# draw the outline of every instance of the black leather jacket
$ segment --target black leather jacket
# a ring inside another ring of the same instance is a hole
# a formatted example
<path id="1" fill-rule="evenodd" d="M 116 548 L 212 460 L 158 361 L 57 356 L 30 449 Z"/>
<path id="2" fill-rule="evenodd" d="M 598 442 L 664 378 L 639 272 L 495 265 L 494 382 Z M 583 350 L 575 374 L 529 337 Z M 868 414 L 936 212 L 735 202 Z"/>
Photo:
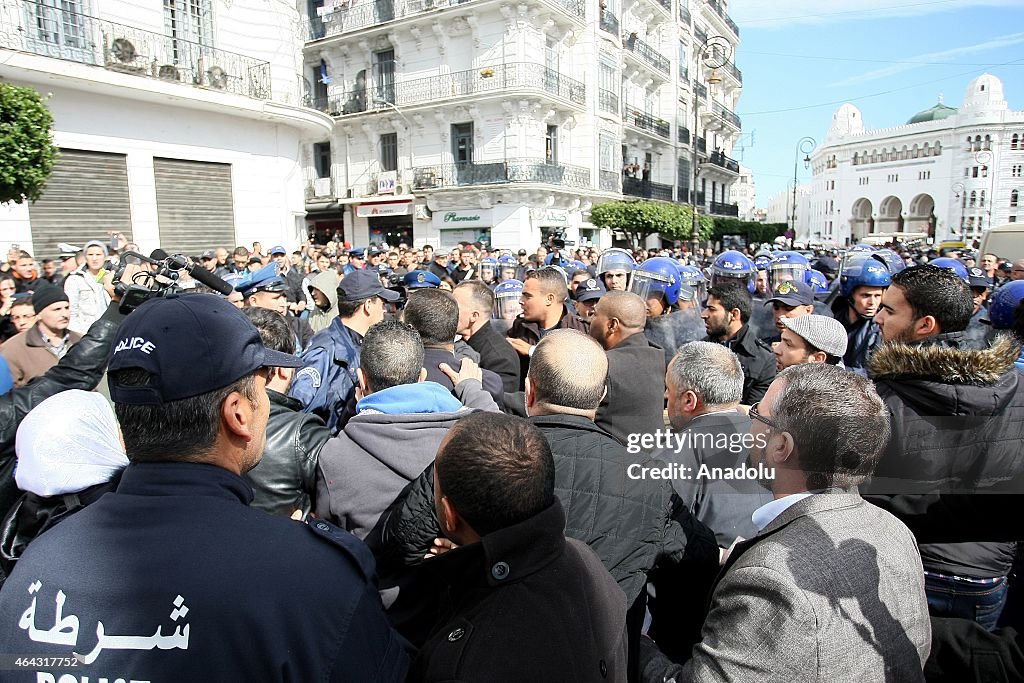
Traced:
<path id="1" fill-rule="evenodd" d="M 255 498 L 250 505 L 275 515 L 289 516 L 298 508 L 305 515 L 310 511 L 315 490 L 315 478 L 319 453 L 330 436 L 328 428 L 318 416 L 301 412 L 301 401 L 269 389 L 270 410 L 266 431 L 266 446 L 261 462 L 244 476 L 253 489 Z"/>
<path id="2" fill-rule="evenodd" d="M 45 399 L 65 390 L 78 389 L 89 391 L 96 387 L 106 369 L 107 361 L 120 324 L 125 316 L 119 312 L 117 303 L 112 303 L 102 317 L 94 323 L 86 334 L 53 368 L 24 386 L 15 388 L 0 397 L 0 515 L 5 514 L 20 496 L 13 475 L 16 460 L 15 449 L 15 439 L 18 426 L 26 414 Z"/>

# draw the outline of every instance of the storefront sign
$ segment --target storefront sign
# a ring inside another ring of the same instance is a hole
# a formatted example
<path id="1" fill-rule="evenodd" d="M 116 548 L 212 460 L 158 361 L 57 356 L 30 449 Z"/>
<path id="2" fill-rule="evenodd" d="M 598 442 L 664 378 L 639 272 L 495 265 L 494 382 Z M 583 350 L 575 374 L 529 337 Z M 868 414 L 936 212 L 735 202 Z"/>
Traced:
<path id="1" fill-rule="evenodd" d="M 568 224 L 568 212 L 556 209 L 538 210 L 537 221 L 537 225 L 542 226 L 564 226 Z"/>
<path id="2" fill-rule="evenodd" d="M 480 227 L 491 227 L 492 219 L 490 210 L 439 210 L 433 212 L 433 225 L 440 230 L 448 229 L 475 228 Z"/>
<path id="3" fill-rule="evenodd" d="M 383 172 L 378 175 L 377 186 L 377 194 L 395 194 L 397 183 L 397 174 L 394 170 L 387 172 Z"/>
<path id="4" fill-rule="evenodd" d="M 356 216 L 361 217 L 388 216 L 408 215 L 411 212 L 412 204 L 411 200 L 402 202 L 370 203 L 359 204 L 356 208 Z"/>

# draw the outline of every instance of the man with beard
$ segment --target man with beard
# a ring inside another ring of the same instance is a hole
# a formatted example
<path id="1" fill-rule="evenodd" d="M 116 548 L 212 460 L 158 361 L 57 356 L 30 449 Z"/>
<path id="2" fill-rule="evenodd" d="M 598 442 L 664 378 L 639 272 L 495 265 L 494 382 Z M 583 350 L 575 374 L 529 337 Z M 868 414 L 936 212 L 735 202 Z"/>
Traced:
<path id="1" fill-rule="evenodd" d="M 882 499 L 924 500 L 937 493 L 983 495 L 1024 473 L 1019 461 L 1020 445 L 1024 437 L 1024 384 L 1014 366 L 1021 343 L 1009 336 L 999 337 L 990 348 L 979 350 L 963 347 L 963 334 L 974 307 L 968 283 L 950 269 L 926 265 L 909 268 L 893 277 L 876 318 L 885 342 L 872 358 L 868 371 L 891 414 L 894 434 L 866 492 L 883 495 Z M 1007 595 L 1007 578 L 1014 561 L 1016 543 L 987 542 L 985 514 L 962 520 L 965 527 L 976 529 L 978 536 L 963 535 L 958 543 L 922 543 L 920 547 L 930 610 L 933 615 L 972 619 L 991 631 L 995 627 Z"/>
<path id="2" fill-rule="evenodd" d="M 705 340 L 721 344 L 732 350 L 738 357 L 744 372 L 743 404 L 749 405 L 761 399 L 775 376 L 775 358 L 770 346 L 756 338 L 748 324 L 752 308 L 752 299 L 747 287 L 730 283 L 712 287 L 709 291 L 707 305 L 702 315 L 707 333 Z"/>
<path id="3" fill-rule="evenodd" d="M 930 648 L 930 631 L 920 558 L 912 533 L 898 519 L 864 501 L 855 488 L 871 474 L 889 436 L 888 411 L 868 379 L 834 366 L 805 364 L 787 369 L 773 381 L 763 400 L 750 408 L 751 465 L 764 467 L 763 482 L 775 498 L 752 513 L 758 535 L 735 544 L 719 574 L 700 640 L 686 665 L 671 664 L 648 640 L 642 653 L 643 680 L 737 680 L 752 681 L 873 680 L 923 680 L 922 670 Z"/>

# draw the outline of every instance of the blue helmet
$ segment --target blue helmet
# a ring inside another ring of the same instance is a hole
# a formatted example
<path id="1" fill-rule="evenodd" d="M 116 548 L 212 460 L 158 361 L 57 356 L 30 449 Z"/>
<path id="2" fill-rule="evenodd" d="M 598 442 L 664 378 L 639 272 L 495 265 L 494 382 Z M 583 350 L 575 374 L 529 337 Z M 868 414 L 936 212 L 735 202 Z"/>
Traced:
<path id="1" fill-rule="evenodd" d="M 571 260 L 568 264 L 570 271 L 582 270 L 586 270 L 587 266 L 582 261 L 576 260 Z"/>
<path id="2" fill-rule="evenodd" d="M 902 257 L 891 249 L 880 249 L 872 253 L 872 257 L 877 259 L 886 264 L 891 274 L 895 274 L 900 272 L 906 268 L 906 264 Z"/>
<path id="3" fill-rule="evenodd" d="M 805 282 L 817 293 L 825 293 L 829 291 L 829 282 L 826 276 L 818 270 L 810 269 L 805 273 Z"/>
<path id="4" fill-rule="evenodd" d="M 1024 297 L 1024 280 L 1008 282 L 995 291 L 992 297 L 988 312 L 987 318 L 994 329 L 1001 330 L 1009 329 L 1013 326 L 1016 309 Z"/>
<path id="5" fill-rule="evenodd" d="M 494 289 L 495 300 L 493 317 L 500 319 L 512 320 L 522 312 L 520 301 L 521 296 L 525 285 L 519 280 L 512 279 L 497 284 Z"/>
<path id="6" fill-rule="evenodd" d="M 678 268 L 680 276 L 683 282 L 689 284 L 695 288 L 700 285 L 706 284 L 707 279 L 699 268 L 691 265 L 679 265 Z"/>
<path id="7" fill-rule="evenodd" d="M 666 257 L 655 257 L 646 260 L 637 266 L 629 285 L 629 291 L 637 294 L 645 300 L 656 294 L 663 295 L 668 306 L 673 306 L 680 300 L 681 280 L 678 266 L 673 259 Z M 692 298 L 692 289 L 689 293 Z"/>
<path id="8" fill-rule="evenodd" d="M 770 251 L 763 249 L 755 255 L 753 260 L 758 271 L 767 270 L 772 260 L 772 255 Z"/>
<path id="9" fill-rule="evenodd" d="M 495 279 L 497 272 L 498 262 L 496 258 L 488 256 L 480 259 L 478 268 L 480 275 L 480 279 L 485 282 L 489 282 Z"/>
<path id="10" fill-rule="evenodd" d="M 497 257 L 497 262 L 499 267 L 504 268 L 517 268 L 518 264 L 517 260 L 514 256 L 507 254 Z"/>
<path id="11" fill-rule="evenodd" d="M 727 250 L 718 256 L 714 261 L 711 267 L 711 287 L 721 284 L 731 282 L 745 283 L 752 294 L 755 289 L 756 266 L 748 257 L 736 250 Z"/>
<path id="12" fill-rule="evenodd" d="M 857 288 L 863 286 L 888 288 L 891 284 L 891 276 L 887 267 L 879 260 L 872 258 L 870 254 L 864 253 L 862 254 L 851 254 L 845 259 L 840 277 L 840 294 L 849 299 Z"/>
<path id="13" fill-rule="evenodd" d="M 769 283 L 773 290 L 783 281 L 804 281 L 810 266 L 808 259 L 800 253 L 793 251 L 779 251 L 772 257 L 768 267 L 769 275 Z"/>
<path id="14" fill-rule="evenodd" d="M 967 267 L 960 260 L 947 257 L 941 257 L 932 260 L 928 263 L 931 265 L 952 270 L 955 274 L 963 280 L 969 283 L 969 273 Z"/>
<path id="15" fill-rule="evenodd" d="M 858 243 L 847 251 L 856 253 L 859 252 L 872 252 L 876 249 L 873 246 L 865 243 Z"/>
<path id="16" fill-rule="evenodd" d="M 634 270 L 636 266 L 636 262 L 632 255 L 626 250 L 618 248 L 611 248 L 601 253 L 597 265 L 596 272 L 599 277 L 608 272 L 615 271 L 623 271 L 628 274 Z"/>

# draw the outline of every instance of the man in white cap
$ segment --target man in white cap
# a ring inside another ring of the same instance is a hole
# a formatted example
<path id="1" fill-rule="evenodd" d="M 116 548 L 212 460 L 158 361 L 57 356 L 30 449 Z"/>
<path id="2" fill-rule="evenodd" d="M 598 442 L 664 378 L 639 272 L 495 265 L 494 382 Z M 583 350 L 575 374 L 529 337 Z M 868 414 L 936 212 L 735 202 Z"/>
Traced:
<path id="1" fill-rule="evenodd" d="M 839 366 L 847 347 L 847 335 L 841 323 L 830 317 L 812 314 L 795 317 L 782 317 L 780 321 L 783 327 L 780 340 L 773 343 L 772 348 L 776 358 L 777 372 L 791 366 L 806 363 L 825 363 Z"/>

